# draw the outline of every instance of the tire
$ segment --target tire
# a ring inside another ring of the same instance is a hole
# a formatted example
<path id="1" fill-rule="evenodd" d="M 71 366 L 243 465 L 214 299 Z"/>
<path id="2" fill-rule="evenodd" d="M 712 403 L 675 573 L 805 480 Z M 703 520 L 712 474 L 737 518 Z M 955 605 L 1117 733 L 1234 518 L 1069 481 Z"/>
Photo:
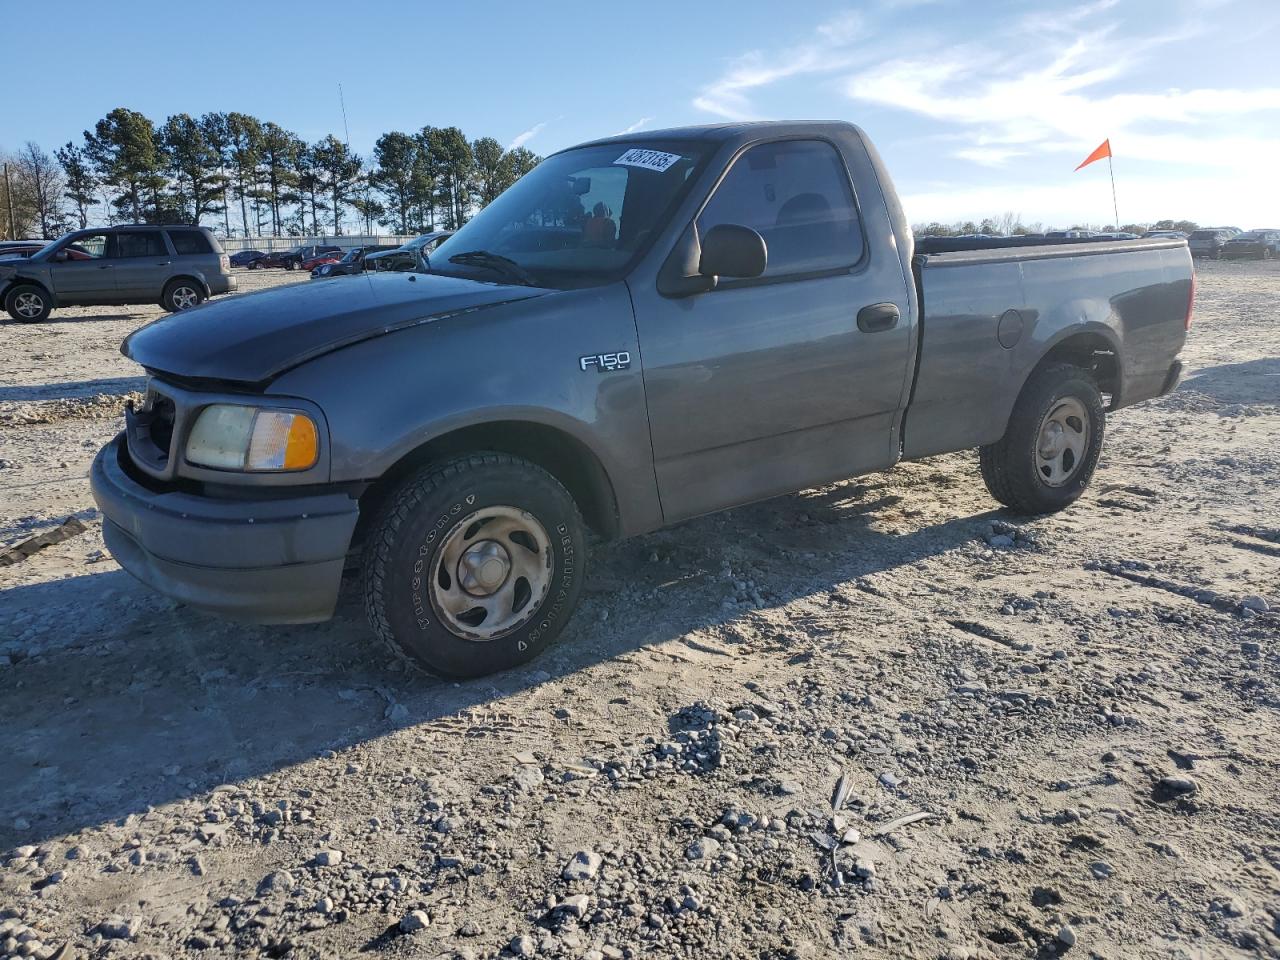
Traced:
<path id="1" fill-rule="evenodd" d="M 45 321 L 50 314 L 52 307 L 51 299 L 47 291 L 41 287 L 33 284 L 18 284 L 11 288 L 5 296 L 4 309 L 15 320 L 26 323 L 35 323 Z"/>
<path id="2" fill-rule="evenodd" d="M 289 260 L 286 264 L 286 269 L 291 271 L 299 269 L 299 263 L 293 260 Z"/>
<path id="3" fill-rule="evenodd" d="M 199 305 L 205 298 L 205 293 L 201 285 L 197 282 L 188 278 L 178 278 L 167 283 L 162 295 L 161 306 L 170 313 L 181 312 Z"/>
<path id="4" fill-rule="evenodd" d="M 472 678 L 507 669 L 536 657 L 564 628 L 579 600 L 586 563 L 583 521 L 576 504 L 557 479 L 531 463 L 500 453 L 474 454 L 426 468 L 402 484 L 375 521 L 364 549 L 364 603 L 373 632 L 402 660 L 445 678 Z"/>
<path id="5" fill-rule="evenodd" d="M 251 261 L 248 265 L 249 270 L 257 270 L 261 268 L 259 261 L 255 261 Z"/>
<path id="6" fill-rule="evenodd" d="M 1054 364 L 1034 372 L 1020 393 L 1003 438 L 980 449 L 979 461 L 982 477 L 991 495 L 1001 503 L 1023 514 L 1042 514 L 1062 510 L 1081 496 L 1093 476 L 1101 451 L 1105 427 L 1105 412 L 1098 386 L 1088 372 L 1071 364 Z"/>

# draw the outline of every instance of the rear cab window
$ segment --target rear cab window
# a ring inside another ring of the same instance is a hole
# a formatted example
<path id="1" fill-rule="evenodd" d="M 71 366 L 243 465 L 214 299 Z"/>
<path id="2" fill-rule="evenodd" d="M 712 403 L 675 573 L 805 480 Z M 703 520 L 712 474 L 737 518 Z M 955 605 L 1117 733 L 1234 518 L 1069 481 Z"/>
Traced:
<path id="1" fill-rule="evenodd" d="M 831 143 L 817 140 L 791 140 L 754 145 L 738 156 L 697 219 L 699 235 L 720 224 L 734 224 L 753 228 L 765 238 L 768 254 L 767 268 L 762 278 L 796 277 L 853 267 L 863 259 L 865 243 L 852 186 L 842 158 Z"/>

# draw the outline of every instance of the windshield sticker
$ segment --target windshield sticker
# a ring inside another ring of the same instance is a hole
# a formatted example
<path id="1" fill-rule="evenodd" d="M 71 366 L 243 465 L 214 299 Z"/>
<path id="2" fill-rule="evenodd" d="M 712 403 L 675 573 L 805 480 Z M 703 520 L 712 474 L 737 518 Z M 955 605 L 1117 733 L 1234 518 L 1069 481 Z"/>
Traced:
<path id="1" fill-rule="evenodd" d="M 648 149 L 635 148 L 627 151 L 614 162 L 614 164 L 638 167 L 663 173 L 683 157 L 679 155 L 667 153 Z"/>

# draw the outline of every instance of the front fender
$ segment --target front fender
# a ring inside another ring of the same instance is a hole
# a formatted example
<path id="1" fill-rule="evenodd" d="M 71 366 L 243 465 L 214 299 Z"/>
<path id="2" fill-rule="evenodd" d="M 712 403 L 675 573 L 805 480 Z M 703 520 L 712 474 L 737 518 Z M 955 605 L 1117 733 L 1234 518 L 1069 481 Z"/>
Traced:
<path id="1" fill-rule="evenodd" d="M 623 283 L 563 292 L 440 319 L 350 345 L 307 362 L 277 378 L 267 391 L 311 399 L 322 407 L 329 422 L 334 482 L 377 480 L 403 458 L 434 439 L 460 429 L 504 420 L 536 424 L 564 432 L 593 452 L 613 485 L 622 533 L 632 533 L 662 525 L 653 470 L 639 348 L 630 299 Z M 622 351 L 633 357 L 629 367 L 605 372 L 582 368 L 580 357 Z"/>

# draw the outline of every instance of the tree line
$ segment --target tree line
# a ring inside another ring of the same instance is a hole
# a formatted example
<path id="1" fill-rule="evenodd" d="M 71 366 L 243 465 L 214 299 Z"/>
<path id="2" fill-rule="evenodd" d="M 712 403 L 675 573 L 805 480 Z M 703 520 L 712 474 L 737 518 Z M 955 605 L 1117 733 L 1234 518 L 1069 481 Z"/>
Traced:
<path id="1" fill-rule="evenodd" d="M 977 234 L 995 236 L 1020 236 L 1058 230 L 1091 230 L 1097 232 L 1124 232 L 1142 234 L 1151 230 L 1175 230 L 1190 233 L 1199 228 L 1197 223 L 1187 220 L 1164 219 L 1150 224 L 1140 224 L 1132 223 L 1117 227 L 1113 225 L 1094 225 L 1078 223 L 1068 227 L 1046 227 L 1040 222 L 1024 224 L 1018 214 L 1005 213 L 998 216 L 985 218 L 979 222 L 970 220 L 947 223 L 934 222 L 912 224 L 912 231 L 917 236 L 951 237 Z"/>
<path id="2" fill-rule="evenodd" d="M 368 159 L 331 134 L 312 144 L 273 122 L 241 113 L 175 114 L 158 125 L 141 113 L 120 106 L 51 155 L 31 141 L 14 154 L 2 156 L 9 166 L 8 181 L 0 181 L 0 238 L 55 237 L 68 230 L 105 222 L 205 224 L 228 236 L 292 236 L 352 232 L 373 233 L 375 223 L 397 234 L 421 233 L 433 228 L 456 229 L 542 159 L 522 146 L 507 151 L 491 136 L 469 141 L 459 127 L 425 127 L 415 132 L 392 131 L 379 137 Z"/>

